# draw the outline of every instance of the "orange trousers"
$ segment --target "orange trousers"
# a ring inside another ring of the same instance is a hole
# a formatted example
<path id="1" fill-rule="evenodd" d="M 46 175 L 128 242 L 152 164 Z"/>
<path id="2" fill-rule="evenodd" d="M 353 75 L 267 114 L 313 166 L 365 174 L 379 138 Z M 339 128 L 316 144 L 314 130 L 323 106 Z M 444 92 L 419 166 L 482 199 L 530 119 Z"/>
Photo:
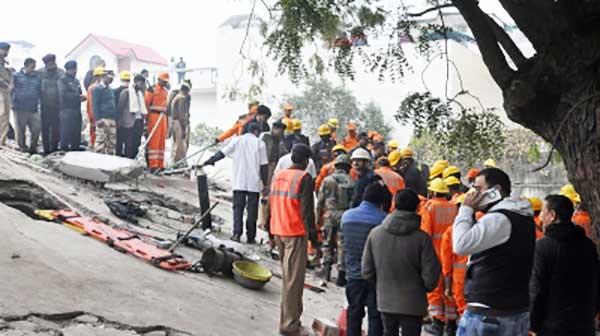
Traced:
<path id="1" fill-rule="evenodd" d="M 147 131 L 149 136 L 156 125 L 156 129 L 149 140 L 147 147 L 147 151 L 148 167 L 151 169 L 164 168 L 165 145 L 168 132 L 168 125 L 167 116 L 165 115 L 160 119 L 161 113 L 152 112 L 148 114 L 148 120 Z"/>
<path id="2" fill-rule="evenodd" d="M 443 277 L 440 277 L 437 287 L 431 292 L 427 294 L 428 302 L 429 305 L 428 310 L 430 317 L 438 319 L 442 321 L 453 321 L 457 320 L 457 308 L 456 303 L 447 298 L 444 293 L 444 288 Z"/>

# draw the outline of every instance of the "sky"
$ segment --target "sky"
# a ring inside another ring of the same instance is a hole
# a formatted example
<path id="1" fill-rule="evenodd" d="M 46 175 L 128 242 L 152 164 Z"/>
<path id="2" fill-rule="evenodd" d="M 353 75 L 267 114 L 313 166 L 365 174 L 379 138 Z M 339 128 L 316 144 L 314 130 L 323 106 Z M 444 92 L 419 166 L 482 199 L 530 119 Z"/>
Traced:
<path id="1" fill-rule="evenodd" d="M 37 46 L 44 53 L 55 53 L 62 58 L 91 32 L 97 34 L 150 46 L 166 58 L 183 56 L 189 66 L 200 67 L 214 66 L 216 62 L 216 31 L 218 26 L 232 15 L 246 14 L 251 11 L 253 0 L 197 0 L 193 1 L 137 0 L 104 0 L 100 1 L 62 0 L 39 0 L 33 2 L 11 0 L 2 2 L 3 16 L 3 30 L 0 34 L 0 40 L 25 40 Z M 499 13 L 503 19 L 507 17 L 496 0 L 482 0 L 484 10 Z M 256 6 L 257 15 L 267 17 L 266 11 L 259 0 Z M 421 7 L 425 0 L 404 0 L 404 4 L 413 4 L 417 7 Z M 400 0 L 386 0 L 393 4 Z M 34 2 L 35 10 L 31 9 Z"/>

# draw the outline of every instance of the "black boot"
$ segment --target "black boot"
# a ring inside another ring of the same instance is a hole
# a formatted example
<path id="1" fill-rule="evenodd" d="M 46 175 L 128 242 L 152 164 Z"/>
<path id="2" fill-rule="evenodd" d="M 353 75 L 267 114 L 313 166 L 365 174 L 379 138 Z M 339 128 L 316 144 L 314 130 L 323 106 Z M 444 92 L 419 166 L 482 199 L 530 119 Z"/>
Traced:
<path id="1" fill-rule="evenodd" d="M 425 332 L 435 336 L 443 336 L 444 328 L 444 322 L 436 318 L 432 318 L 432 323 L 424 327 Z"/>
<path id="2" fill-rule="evenodd" d="M 346 283 L 347 283 L 346 278 L 346 272 L 344 271 L 339 271 L 338 274 L 336 281 L 336 285 L 340 287 L 345 287 Z"/>
<path id="3" fill-rule="evenodd" d="M 456 334 L 457 328 L 457 324 L 456 320 L 448 320 L 450 321 L 446 321 L 444 328 L 445 335 L 448 336 L 455 336 Z"/>

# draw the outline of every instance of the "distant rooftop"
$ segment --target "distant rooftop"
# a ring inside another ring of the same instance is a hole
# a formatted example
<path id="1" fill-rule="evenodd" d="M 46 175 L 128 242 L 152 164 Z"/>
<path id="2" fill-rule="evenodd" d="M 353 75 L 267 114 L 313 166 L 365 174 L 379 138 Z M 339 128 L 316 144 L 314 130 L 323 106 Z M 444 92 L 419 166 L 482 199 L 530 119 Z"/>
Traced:
<path id="1" fill-rule="evenodd" d="M 117 56 L 124 57 L 129 56 L 130 53 L 134 55 L 137 60 L 160 65 L 168 65 L 168 61 L 150 47 L 137 44 L 94 34 L 89 34 L 86 38 L 79 43 L 68 55 L 72 53 L 85 42 L 92 39 L 104 47 Z"/>

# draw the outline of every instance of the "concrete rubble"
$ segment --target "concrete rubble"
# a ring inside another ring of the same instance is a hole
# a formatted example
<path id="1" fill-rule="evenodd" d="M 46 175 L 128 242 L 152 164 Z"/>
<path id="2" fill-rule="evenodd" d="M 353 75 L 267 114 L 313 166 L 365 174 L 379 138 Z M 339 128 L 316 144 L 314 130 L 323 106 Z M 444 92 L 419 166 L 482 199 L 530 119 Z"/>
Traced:
<path id="1" fill-rule="evenodd" d="M 67 175 L 85 180 L 97 182 L 118 182 L 139 177 L 143 172 L 143 165 L 136 161 L 126 158 L 90 152 L 69 152 L 58 162 L 57 169 Z"/>
<path id="2" fill-rule="evenodd" d="M 278 326 L 281 280 L 275 276 L 261 291 L 250 291 L 223 277 L 185 272 L 166 272 L 130 256 L 116 252 L 107 246 L 56 223 L 39 221 L 30 214 L 32 208 L 60 208 L 67 203 L 84 215 L 101 219 L 110 225 L 123 226 L 163 239 L 176 240 L 177 234 L 189 230 L 191 219 L 199 214 L 196 182 L 179 176 L 143 176 L 137 183 L 131 179 L 119 182 L 118 188 L 106 188 L 96 179 L 74 178 L 52 170 L 47 158 L 41 162 L 33 162 L 24 154 L 9 152 L 10 159 L 4 160 L 5 151 L 0 149 L 0 197 L 0 236 L 4 237 L 0 249 L 0 272 L 4 284 L 0 288 L 0 335 L 177 335 L 163 329 L 141 333 L 137 327 L 161 326 L 193 335 L 276 335 Z M 228 240 L 232 230 L 231 193 L 228 180 L 229 174 L 210 180 L 210 198 L 222 202 L 213 212 L 213 231 L 205 238 L 212 243 L 240 249 L 246 256 L 259 256 L 261 264 L 280 275 L 279 262 L 269 259 L 268 246 L 241 246 Z M 330 285 L 323 294 L 305 291 L 303 325 L 310 326 L 315 318 L 336 320 L 345 304 L 343 289 Z M 147 213 L 135 226 L 114 216 L 103 202 L 108 198 L 122 196 L 140 202 L 146 207 Z M 69 323 L 45 319 L 42 315 L 62 314 L 75 310 L 87 313 L 69 318 Z M 176 251 L 194 263 L 203 256 L 199 250 L 183 246 Z M 105 172 L 106 164 L 95 170 L 79 160 L 79 171 L 90 170 L 92 175 L 111 180 Z M 216 169 L 229 170 L 230 162 L 224 159 Z M 259 230 L 257 241 L 268 241 L 267 234 Z M 318 284 L 318 280 L 311 273 L 307 277 L 307 283 Z"/>

